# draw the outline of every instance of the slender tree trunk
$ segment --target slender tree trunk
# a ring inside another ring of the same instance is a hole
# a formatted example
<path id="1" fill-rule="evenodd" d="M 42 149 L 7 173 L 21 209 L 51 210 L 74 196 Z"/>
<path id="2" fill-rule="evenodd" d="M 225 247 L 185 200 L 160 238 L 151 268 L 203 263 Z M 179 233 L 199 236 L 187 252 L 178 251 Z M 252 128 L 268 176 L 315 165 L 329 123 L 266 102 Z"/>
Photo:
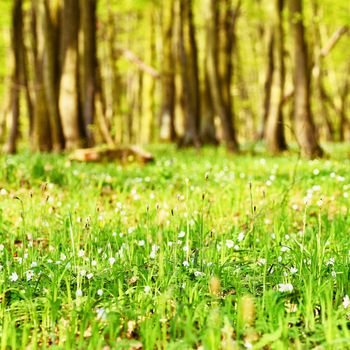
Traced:
<path id="1" fill-rule="evenodd" d="M 52 147 L 54 151 L 61 151 L 64 147 L 64 140 L 58 104 L 59 88 L 59 27 L 60 5 L 60 0 L 43 0 L 43 6 L 42 25 L 45 44 L 44 45 L 44 54 L 43 71 L 45 94 L 49 115 L 51 138 L 52 136 Z"/>
<path id="2" fill-rule="evenodd" d="M 268 51 L 267 56 L 268 62 L 265 81 L 264 86 L 264 95 L 263 110 L 263 114 L 260 129 L 258 135 L 258 139 L 260 140 L 264 138 L 265 134 L 268 117 L 270 111 L 271 93 L 273 80 L 273 76 L 275 67 L 275 59 L 274 54 L 275 38 L 274 29 L 271 25 L 271 30 L 269 34 Z"/>
<path id="3" fill-rule="evenodd" d="M 61 56 L 60 58 L 61 74 L 59 94 L 59 107 L 61 118 L 66 149 L 73 149 L 81 147 L 83 143 L 82 136 L 81 120 L 79 100 L 78 65 L 78 40 L 79 18 L 79 2 L 76 0 L 64 0 L 61 25 Z"/>
<path id="4" fill-rule="evenodd" d="M 275 0 L 275 22 L 274 29 L 276 37 L 273 53 L 275 57 L 275 68 L 274 77 L 271 90 L 270 98 L 271 98 L 265 136 L 269 152 L 276 154 L 287 149 L 287 146 L 284 133 L 283 116 L 283 102 L 285 87 L 285 74 L 284 51 L 284 41 L 283 18 L 282 16 L 284 7 L 284 0 Z"/>
<path id="5" fill-rule="evenodd" d="M 294 44 L 294 84 L 295 88 L 294 97 L 294 112 L 295 134 L 300 147 L 302 156 L 309 158 L 313 158 L 322 156 L 323 152 L 318 143 L 318 138 L 311 111 L 310 100 L 310 67 L 308 61 L 308 54 L 307 45 L 305 37 L 305 30 L 302 18 L 302 7 L 301 0 L 289 0 L 292 19 L 292 25 Z"/>
<path id="6" fill-rule="evenodd" d="M 200 96 L 198 70 L 198 61 L 197 46 L 195 36 L 195 30 L 193 21 L 192 0 L 180 0 L 180 36 L 179 40 L 180 46 L 180 56 L 183 96 L 184 118 L 184 134 L 181 143 L 182 146 L 186 146 L 193 145 L 199 148 L 200 144 L 199 132 L 200 124 Z"/>
<path id="7" fill-rule="evenodd" d="M 82 71 L 82 91 L 83 111 L 83 115 L 85 130 L 87 137 L 87 142 L 90 147 L 94 143 L 92 130 L 91 128 L 94 120 L 95 106 L 96 76 L 96 4 L 96 0 L 80 0 L 81 16 L 81 25 L 83 38 Z"/>
<path id="8" fill-rule="evenodd" d="M 207 63 L 208 74 L 211 88 L 211 94 L 217 115 L 220 117 L 223 135 L 223 139 L 229 151 L 238 151 L 238 145 L 233 120 L 233 113 L 231 93 L 232 61 L 232 54 L 234 34 L 234 28 L 236 16 L 230 5 L 230 0 L 211 0 L 210 7 L 210 20 L 208 24 L 210 34 L 207 39 L 207 43 L 210 52 Z"/>
<path id="9" fill-rule="evenodd" d="M 347 117 L 347 112 L 349 109 L 349 101 L 348 103 L 350 88 L 349 78 L 350 72 L 350 64 L 348 64 L 347 75 L 346 75 L 344 84 L 341 93 L 341 101 L 339 121 L 339 141 L 341 142 L 345 141 L 345 132 L 349 125 L 349 121 Z"/>
<path id="10" fill-rule="evenodd" d="M 9 153 L 15 153 L 17 149 L 16 145 L 19 129 L 20 101 L 21 72 L 22 61 L 21 61 L 23 45 L 23 21 L 22 0 L 15 0 L 12 9 L 12 39 L 11 37 L 13 60 L 13 70 L 11 79 L 12 83 L 11 90 L 11 122 L 9 136 L 5 150 Z"/>
<path id="11" fill-rule="evenodd" d="M 175 65 L 174 44 L 174 0 L 169 0 L 164 2 L 163 3 L 163 50 L 162 73 L 161 83 L 162 85 L 162 104 L 160 116 L 160 139 L 167 141 L 174 141 L 176 137 L 175 126 L 175 102 L 176 98 L 175 83 L 175 73 L 174 69 Z"/>
<path id="12" fill-rule="evenodd" d="M 44 14 L 42 10 L 40 2 L 35 0 L 32 0 L 32 16 L 33 40 L 34 72 L 35 91 L 34 96 L 34 113 L 33 134 L 32 136 L 34 141 L 32 145 L 34 150 L 39 151 L 50 151 L 52 147 L 50 127 L 49 114 L 45 93 L 44 84 L 44 29 L 42 25 L 43 21 L 42 17 Z"/>

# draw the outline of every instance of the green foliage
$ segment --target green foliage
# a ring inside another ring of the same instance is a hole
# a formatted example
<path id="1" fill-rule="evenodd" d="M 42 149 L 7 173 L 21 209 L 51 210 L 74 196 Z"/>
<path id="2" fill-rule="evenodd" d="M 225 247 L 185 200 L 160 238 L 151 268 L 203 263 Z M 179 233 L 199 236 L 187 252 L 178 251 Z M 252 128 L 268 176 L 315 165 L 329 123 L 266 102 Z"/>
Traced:
<path id="1" fill-rule="evenodd" d="M 350 161 L 341 157 L 346 150 L 333 148 L 331 161 L 302 161 L 292 155 L 286 158 L 276 158 L 226 155 L 223 149 L 188 150 L 178 154 L 172 147 L 153 147 L 157 163 L 141 167 L 134 163 L 123 167 L 117 164 L 72 164 L 64 156 L 22 154 L 1 158 L 0 193 L 0 312 L 2 316 L 0 335 L 3 348 L 34 348 L 38 343 L 48 347 L 54 343 L 60 348 L 124 349 L 133 347 L 183 349 L 203 347 L 210 349 L 250 346 L 275 348 L 306 347 L 344 348 L 350 339 L 347 323 L 349 312 L 346 296 L 350 293 L 349 274 L 350 244 L 348 239 L 350 182 L 348 171 Z"/>

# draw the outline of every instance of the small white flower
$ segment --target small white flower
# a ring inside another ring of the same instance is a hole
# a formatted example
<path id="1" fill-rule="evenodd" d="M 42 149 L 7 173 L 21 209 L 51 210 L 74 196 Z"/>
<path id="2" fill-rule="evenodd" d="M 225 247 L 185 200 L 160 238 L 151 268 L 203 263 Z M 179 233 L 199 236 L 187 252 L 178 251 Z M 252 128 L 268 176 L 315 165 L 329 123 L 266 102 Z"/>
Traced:
<path id="1" fill-rule="evenodd" d="M 85 253 L 86 252 L 82 249 L 81 248 L 78 252 L 78 257 L 84 257 Z"/>
<path id="2" fill-rule="evenodd" d="M 335 273 L 337 272 L 333 270 L 331 273 L 332 277 L 335 278 L 336 278 L 337 273 Z"/>
<path id="3" fill-rule="evenodd" d="M 274 241 L 276 238 L 276 237 L 275 233 L 273 233 L 272 232 L 271 237 Z"/>
<path id="4" fill-rule="evenodd" d="M 0 251 L 3 251 L 4 249 L 4 245 L 2 244 L 0 244 Z"/>
<path id="5" fill-rule="evenodd" d="M 313 170 L 313 174 L 315 175 L 319 175 L 320 172 L 319 169 L 318 170 L 317 168 Z"/>
<path id="6" fill-rule="evenodd" d="M 100 296 L 104 295 L 103 294 L 103 290 L 102 289 L 98 289 L 97 291 L 97 295 Z"/>
<path id="7" fill-rule="evenodd" d="M 186 259 L 185 261 L 183 261 L 182 265 L 186 267 L 190 266 L 189 265 L 189 263 Z"/>
<path id="8" fill-rule="evenodd" d="M 335 258 L 331 257 L 333 258 L 330 258 L 326 264 L 328 266 L 334 266 L 335 260 Z"/>
<path id="9" fill-rule="evenodd" d="M 76 290 L 76 297 L 80 297 L 84 294 L 83 293 L 81 289 L 77 289 L 79 290 Z"/>
<path id="10" fill-rule="evenodd" d="M 183 247 L 183 251 L 187 252 L 188 250 L 189 252 L 189 245 L 188 247 L 187 245 Z"/>
<path id="11" fill-rule="evenodd" d="M 147 285 L 147 286 L 144 287 L 144 291 L 147 295 L 151 290 L 151 287 Z"/>
<path id="12" fill-rule="evenodd" d="M 298 272 L 298 269 L 295 267 L 291 267 L 290 270 L 291 274 L 294 274 Z"/>
<path id="13" fill-rule="evenodd" d="M 172 243 L 174 242 L 170 241 L 166 244 L 170 247 L 174 244 Z"/>
<path id="14" fill-rule="evenodd" d="M 292 292 L 293 290 L 294 289 L 292 284 L 288 283 L 286 284 L 278 284 L 278 291 L 283 293 L 284 292 Z"/>
<path id="15" fill-rule="evenodd" d="M 258 265 L 261 266 L 265 265 L 267 261 L 266 260 L 265 258 L 259 258 L 257 262 Z"/>
<path id="16" fill-rule="evenodd" d="M 97 266 L 97 261 L 96 260 L 92 260 L 91 263 L 92 266 Z"/>
<path id="17" fill-rule="evenodd" d="M 286 246 L 282 246 L 281 248 L 281 252 L 286 252 L 290 250 L 290 248 Z"/>
<path id="18" fill-rule="evenodd" d="M 233 240 L 226 240 L 226 246 L 227 248 L 231 248 L 235 245 L 234 244 Z"/>
<path id="19" fill-rule="evenodd" d="M 114 257 L 110 257 L 108 260 L 110 265 L 111 265 L 112 267 L 115 262 L 115 258 Z"/>
<path id="20" fill-rule="evenodd" d="M 185 236 L 187 234 L 183 231 L 180 231 L 178 235 L 178 238 L 181 238 Z"/>
<path id="21" fill-rule="evenodd" d="M 97 319 L 100 320 L 105 320 L 106 318 L 106 312 L 104 308 L 96 308 Z"/>
<path id="22" fill-rule="evenodd" d="M 91 279 L 93 277 L 93 273 L 89 273 L 85 276 L 89 279 Z"/>
<path id="23" fill-rule="evenodd" d="M 65 254 L 63 253 L 60 254 L 60 259 L 61 261 L 65 261 L 67 258 Z"/>
<path id="24" fill-rule="evenodd" d="M 37 262 L 33 261 L 30 266 L 33 268 L 33 267 L 37 267 L 38 266 Z"/>
<path id="25" fill-rule="evenodd" d="M 244 240 L 245 236 L 244 232 L 242 231 L 241 231 L 238 236 L 237 239 L 238 242 L 240 242 Z"/>
<path id="26" fill-rule="evenodd" d="M 278 260 L 279 263 L 282 262 L 282 256 L 278 256 L 277 260 Z"/>
<path id="27" fill-rule="evenodd" d="M 347 309 L 350 305 L 350 299 L 348 295 L 345 295 L 343 299 L 343 303 L 342 303 L 344 308 Z"/>
<path id="28" fill-rule="evenodd" d="M 140 247 L 145 245 L 145 241 L 143 240 L 139 240 L 138 242 L 138 246 L 140 246 Z"/>
<path id="29" fill-rule="evenodd" d="M 157 258 L 156 257 L 156 252 L 152 250 L 150 254 L 150 258 L 153 259 Z"/>
<path id="30" fill-rule="evenodd" d="M 86 270 L 81 270 L 80 273 L 80 275 L 84 277 L 86 274 Z"/>
<path id="31" fill-rule="evenodd" d="M 195 277 L 198 277 L 206 275 L 202 272 L 200 271 L 195 271 L 194 273 Z"/>
<path id="32" fill-rule="evenodd" d="M 0 194 L 4 196 L 4 195 L 8 194 L 7 193 L 6 189 L 2 188 L 0 191 Z"/>
<path id="33" fill-rule="evenodd" d="M 244 343 L 245 348 L 248 349 L 253 349 L 253 346 L 251 342 L 247 341 Z"/>
<path id="34" fill-rule="evenodd" d="M 26 271 L 26 277 L 27 281 L 30 281 L 34 275 L 34 274 L 33 270 L 30 270 Z"/>

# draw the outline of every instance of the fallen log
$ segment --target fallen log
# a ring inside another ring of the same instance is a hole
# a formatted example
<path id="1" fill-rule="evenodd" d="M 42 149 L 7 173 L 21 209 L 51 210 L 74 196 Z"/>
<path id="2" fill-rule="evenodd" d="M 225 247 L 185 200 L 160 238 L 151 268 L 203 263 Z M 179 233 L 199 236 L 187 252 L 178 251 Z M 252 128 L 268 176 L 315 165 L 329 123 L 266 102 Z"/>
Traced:
<path id="1" fill-rule="evenodd" d="M 94 148 L 88 148 L 78 149 L 74 151 L 69 155 L 69 159 L 73 161 L 84 162 L 104 162 L 119 161 L 123 163 L 138 162 L 144 164 L 155 161 L 152 154 L 146 151 L 139 146 L 133 145 L 134 146 L 129 146 Z"/>

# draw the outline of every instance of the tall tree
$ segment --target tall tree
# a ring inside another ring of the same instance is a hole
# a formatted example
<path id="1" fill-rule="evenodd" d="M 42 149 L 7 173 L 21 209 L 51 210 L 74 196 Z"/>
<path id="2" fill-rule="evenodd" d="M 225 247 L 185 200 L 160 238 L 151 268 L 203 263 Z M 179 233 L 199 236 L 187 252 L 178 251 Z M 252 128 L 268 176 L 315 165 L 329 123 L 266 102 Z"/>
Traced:
<path id="1" fill-rule="evenodd" d="M 45 53 L 44 46 L 45 38 L 44 34 L 43 19 L 44 14 L 41 7 L 41 1 L 32 0 L 32 34 L 34 70 L 34 82 L 36 87 L 34 94 L 34 102 L 33 106 L 34 112 L 33 133 L 32 137 L 34 141 L 32 145 L 35 150 L 42 151 L 50 151 L 52 148 L 52 142 L 50 128 L 49 112 L 44 87 L 44 68 L 43 70 Z"/>
<path id="2" fill-rule="evenodd" d="M 233 67 L 232 62 L 232 57 L 234 38 L 235 23 L 237 18 L 240 4 L 239 2 L 234 11 L 230 0 L 211 0 L 209 8 L 210 14 L 210 19 L 208 25 L 208 31 L 207 42 L 209 53 L 207 63 L 208 76 L 210 83 L 210 91 L 216 114 L 220 117 L 223 139 L 229 151 L 238 151 L 238 143 L 234 123 L 233 109 L 231 93 L 232 71 Z"/>
<path id="3" fill-rule="evenodd" d="M 287 147 L 284 133 L 283 116 L 283 101 L 285 88 L 285 84 L 284 39 L 283 18 L 284 0 L 274 0 L 275 4 L 274 9 L 274 23 L 272 29 L 272 36 L 271 43 L 272 49 L 269 53 L 269 59 L 272 60 L 273 74 L 273 78 L 271 84 L 270 101 L 268 111 L 267 123 L 265 131 L 265 136 L 268 150 L 272 153 L 278 153 L 288 148 Z"/>
<path id="4" fill-rule="evenodd" d="M 175 87 L 175 74 L 174 70 L 175 66 L 174 43 L 174 0 L 163 1 L 163 12 L 162 35 L 163 52 L 161 85 L 162 103 L 160 115 L 160 138 L 163 140 L 174 141 L 176 137 L 175 126 L 175 98 L 176 94 Z"/>
<path id="5" fill-rule="evenodd" d="M 45 94 L 49 114 L 50 130 L 52 141 L 52 147 L 54 151 L 61 151 L 64 147 L 64 140 L 58 104 L 59 86 L 59 78 L 60 74 L 59 65 L 59 20 L 61 8 L 61 0 L 43 0 L 42 3 L 41 15 L 44 40 L 44 46 L 43 71 Z"/>
<path id="6" fill-rule="evenodd" d="M 13 60 L 13 68 L 11 80 L 11 120 L 10 131 L 6 147 L 6 151 L 10 153 L 16 153 L 16 141 L 18 136 L 19 128 L 20 102 L 21 73 L 23 62 L 22 58 L 23 46 L 23 19 L 22 0 L 15 0 L 12 9 L 12 21 L 11 44 Z"/>
<path id="7" fill-rule="evenodd" d="M 81 18 L 81 24 L 83 40 L 82 57 L 82 70 L 81 68 L 82 76 L 81 83 L 82 89 L 81 94 L 83 103 L 82 104 L 85 132 L 87 136 L 87 142 L 90 147 L 93 143 L 92 125 L 94 120 L 95 106 L 96 78 L 96 4 L 96 0 L 80 0 Z"/>
<path id="8" fill-rule="evenodd" d="M 193 145 L 200 146 L 199 130 L 200 126 L 200 92 L 199 81 L 198 56 L 193 15 L 193 0 L 180 0 L 179 4 L 180 6 L 180 31 L 179 35 L 180 57 L 183 97 L 182 105 L 184 113 L 184 134 L 181 143 L 184 146 Z"/>
<path id="9" fill-rule="evenodd" d="M 322 156 L 323 152 L 318 142 L 318 138 L 311 111 L 310 98 L 310 82 L 311 78 L 310 74 L 311 70 L 308 60 L 308 49 L 305 34 L 305 28 L 303 23 L 302 0 L 289 0 L 291 16 L 291 24 L 293 33 L 294 49 L 294 65 L 293 69 L 294 87 L 294 114 L 295 132 L 298 143 L 300 147 L 302 156 L 309 158 L 313 158 Z"/>
<path id="10" fill-rule="evenodd" d="M 76 0 L 64 0 L 63 4 L 61 24 L 60 41 L 60 59 L 61 73 L 59 95 L 59 107 L 64 135 L 67 149 L 74 149 L 82 146 L 83 140 L 81 109 L 79 102 L 78 62 L 78 41 L 79 19 L 79 2 Z"/>

